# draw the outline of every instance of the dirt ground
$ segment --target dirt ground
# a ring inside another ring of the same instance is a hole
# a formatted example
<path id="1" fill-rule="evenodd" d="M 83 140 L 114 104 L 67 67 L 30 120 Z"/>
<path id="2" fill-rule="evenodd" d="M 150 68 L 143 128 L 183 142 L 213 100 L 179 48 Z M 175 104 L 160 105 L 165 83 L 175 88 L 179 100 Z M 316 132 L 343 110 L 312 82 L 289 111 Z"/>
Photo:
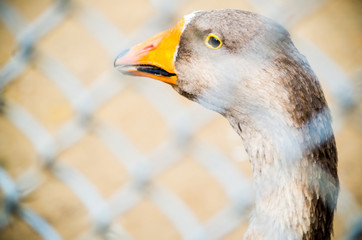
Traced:
<path id="1" fill-rule="evenodd" d="M 113 71 L 114 55 L 110 54 L 81 20 L 82 9 L 90 8 L 99 13 L 126 37 L 130 37 L 150 19 L 162 13 L 146 0 L 118 1 L 114 0 L 98 1 L 73 0 L 66 18 L 36 42 L 34 54 L 24 70 L 1 91 L 1 98 L 7 107 L 9 102 L 20 106 L 32 115 L 51 135 L 55 135 L 63 125 L 73 118 L 77 112 L 61 90 L 41 68 L 39 59 L 48 56 L 63 64 L 86 87 L 90 87 L 106 72 Z M 89 233 L 94 225 L 90 212 L 76 194 L 58 177 L 42 165 L 42 160 L 32 142 L 13 122 L 4 111 L 0 116 L 0 165 L 16 182 L 30 168 L 41 180 L 41 185 L 20 200 L 21 205 L 32 210 L 44 218 L 65 239 L 102 239 L 102 237 Z M 361 99 L 362 57 L 362 5 L 360 0 L 328 0 L 305 16 L 289 29 L 293 38 L 301 37 L 311 42 L 341 68 L 355 90 L 356 99 Z M 341 239 L 347 235 L 356 216 L 361 213 L 362 199 L 361 177 L 362 171 L 362 104 L 357 101 L 351 108 L 339 107 L 337 98 L 323 85 L 336 123 L 344 122 L 336 133 L 339 161 L 339 173 L 342 189 L 335 221 L 335 239 Z M 95 111 L 91 125 L 96 126 L 101 122 L 111 126 L 126 137 L 143 155 L 149 156 L 174 134 L 167 120 L 135 85 L 129 84 L 119 93 L 110 98 Z M 177 196 L 189 208 L 200 223 L 205 223 L 231 202 L 225 190 L 210 172 L 190 154 L 185 155 L 152 178 L 151 183 L 163 186 Z M 86 134 L 78 141 L 58 153 L 56 162 L 72 166 L 90 181 L 104 199 L 109 199 L 132 178 L 126 168 L 93 130 L 89 127 Z M 189 141 L 189 145 L 204 143 L 214 146 L 226 155 L 238 171 L 251 178 L 250 163 L 246 160 L 240 161 L 242 144 L 226 120 L 179 96 L 170 87 L 143 78 L 139 84 L 145 83 L 158 90 L 157 94 L 168 95 L 184 108 L 194 108 L 201 114 L 212 114 L 212 120 L 198 129 Z M 115 218 L 114 225 L 120 226 L 134 239 L 182 239 L 180 233 L 173 223 L 146 193 L 135 205 Z M 245 0 L 225 0 L 221 1 L 190 0 L 181 2 L 173 18 L 165 25 L 171 26 L 184 15 L 193 11 L 203 9 L 235 8 L 262 12 Z M 8 219 L 10 223 L 0 231 L 0 239 L 8 240 L 29 239 L 43 239 L 22 219 L 15 215 Z M 27 1 L 21 0 L 5 1 L 17 10 L 27 22 L 35 21 L 54 1 L 46 0 Z M 0 69 L 4 67 L 19 49 L 16 37 L 4 22 L 0 20 Z M 236 227 L 222 238 L 226 240 L 241 239 L 247 227 L 247 221 Z M 148 165 L 157 160 L 147 159 Z M 130 82 L 133 78 L 127 77 L 125 81 Z M 1 196 L 4 204 L 4 192 Z M 278 1 L 282 4 L 289 1 Z M 144 37 L 151 36 L 149 32 Z"/>

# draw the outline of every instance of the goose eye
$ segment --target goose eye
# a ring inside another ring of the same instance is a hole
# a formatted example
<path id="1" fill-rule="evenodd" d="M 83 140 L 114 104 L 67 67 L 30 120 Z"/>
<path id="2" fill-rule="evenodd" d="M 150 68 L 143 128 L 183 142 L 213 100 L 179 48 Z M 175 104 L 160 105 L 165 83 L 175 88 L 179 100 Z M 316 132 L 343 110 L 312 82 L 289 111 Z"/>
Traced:
<path id="1" fill-rule="evenodd" d="M 216 49 L 220 48 L 222 46 L 222 42 L 219 37 L 213 34 L 209 34 L 205 40 L 206 47 L 207 45 L 209 48 Z"/>

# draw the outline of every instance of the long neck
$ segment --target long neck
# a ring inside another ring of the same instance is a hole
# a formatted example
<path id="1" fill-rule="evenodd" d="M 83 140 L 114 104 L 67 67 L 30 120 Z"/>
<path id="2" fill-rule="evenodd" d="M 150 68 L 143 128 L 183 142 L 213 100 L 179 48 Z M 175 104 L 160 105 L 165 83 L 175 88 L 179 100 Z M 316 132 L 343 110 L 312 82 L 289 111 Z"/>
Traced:
<path id="1" fill-rule="evenodd" d="M 318 116 L 315 120 L 311 120 L 313 128 L 308 125 L 300 128 L 289 127 L 287 121 L 277 119 L 273 122 L 269 119 L 262 119 L 258 122 L 251 118 L 243 117 L 241 113 L 231 116 L 226 116 L 233 127 L 241 137 L 249 157 L 253 172 L 255 192 L 255 207 L 245 239 L 329 239 L 332 229 L 333 213 L 335 208 L 338 191 L 338 181 L 336 169 L 336 163 L 337 159 L 333 134 L 330 127 L 328 112 L 326 116 Z M 323 132 L 319 129 L 328 129 Z"/>

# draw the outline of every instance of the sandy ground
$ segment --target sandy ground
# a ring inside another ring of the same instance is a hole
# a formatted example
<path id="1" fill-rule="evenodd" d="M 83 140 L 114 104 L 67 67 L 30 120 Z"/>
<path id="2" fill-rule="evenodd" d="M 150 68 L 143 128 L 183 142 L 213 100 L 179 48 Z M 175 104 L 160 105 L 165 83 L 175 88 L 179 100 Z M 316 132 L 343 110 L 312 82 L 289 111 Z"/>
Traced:
<path id="1" fill-rule="evenodd" d="M 90 86 L 106 71 L 113 68 L 113 58 L 81 22 L 78 17 L 83 7 L 91 7 L 100 13 L 126 36 L 130 36 L 149 19 L 161 13 L 146 0 L 120 1 L 113 0 L 101 1 L 82 1 L 72 1 L 72 7 L 67 18 L 36 43 L 34 60 L 27 65 L 22 73 L 6 86 L 0 95 L 5 103 L 10 102 L 17 104 L 32 114 L 51 134 L 55 134 L 59 128 L 75 115 L 75 110 L 60 90 L 39 67 L 36 61 L 39 56 L 46 55 L 59 61 L 79 79 L 84 86 Z M 21 176 L 27 169 L 32 168 L 43 180 L 39 187 L 21 200 L 21 204 L 33 210 L 49 222 L 60 234 L 64 239 L 101 239 L 95 236 L 82 235 L 93 227 L 90 214 L 78 197 L 61 181 L 48 170 L 41 167 L 41 160 L 31 142 L 9 119 L 5 113 L 0 118 L 0 164 L 14 180 Z M 302 36 L 312 42 L 338 64 L 350 79 L 353 86 L 361 86 L 362 46 L 362 5 L 360 1 L 331 0 L 307 15 L 290 29 L 292 36 Z M 100 107 L 95 114 L 95 126 L 99 122 L 105 122 L 124 134 L 142 154 L 149 155 L 173 134 L 166 121 L 154 107 L 133 85 L 127 87 Z M 185 154 L 181 159 L 152 179 L 152 183 L 162 185 L 180 198 L 188 207 L 200 222 L 204 223 L 230 203 L 225 191 L 210 173 L 191 156 Z M 60 153 L 56 161 L 70 165 L 82 173 L 98 190 L 106 200 L 131 179 L 126 169 L 97 136 L 94 132 L 89 131 L 80 141 Z M 340 239 L 347 234 L 349 217 L 361 210 L 362 198 L 361 178 L 362 170 L 362 156 L 361 103 L 341 116 L 345 122 L 342 128 L 336 133 L 339 157 L 339 174 L 343 190 L 341 194 L 351 193 L 350 198 L 357 204 L 352 213 L 343 212 L 349 206 L 339 206 L 335 224 L 335 238 Z M 135 239 L 180 239 L 181 235 L 172 223 L 146 195 L 129 210 L 115 219 L 114 223 L 121 226 Z M 190 141 L 190 145 L 205 142 L 220 149 L 240 172 L 251 178 L 249 161 L 238 161 L 235 151 L 243 146 L 225 119 L 216 115 L 213 120 L 198 130 Z M 226 0 L 220 1 L 192 0 L 181 3 L 174 17 L 167 25 L 171 26 L 185 14 L 197 9 L 235 8 L 256 11 L 248 1 L 238 1 Z M 0 239 L 42 239 L 20 217 L 10 217 L 10 224 L 0 231 Z M 26 21 L 33 21 L 54 2 L 47 0 L 26 1 L 21 0 L 7 0 L 20 13 Z M 4 66 L 18 49 L 15 37 L 0 20 L 0 67 Z M 199 108 L 199 112 L 208 111 L 178 96 L 169 88 L 158 83 L 152 83 L 154 88 L 159 88 L 160 94 L 171 94 L 182 106 Z M 247 223 L 240 225 L 224 237 L 225 240 L 242 239 Z M 337 100 L 332 94 L 327 92 L 327 97 L 335 116 Z M 127 77 L 127 81 L 135 80 Z"/>

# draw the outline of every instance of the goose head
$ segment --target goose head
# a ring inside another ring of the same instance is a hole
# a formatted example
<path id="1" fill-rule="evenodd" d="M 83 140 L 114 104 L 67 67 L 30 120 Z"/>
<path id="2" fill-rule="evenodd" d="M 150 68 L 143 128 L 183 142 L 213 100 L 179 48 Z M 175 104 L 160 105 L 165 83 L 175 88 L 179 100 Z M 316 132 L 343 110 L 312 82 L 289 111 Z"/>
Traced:
<path id="1" fill-rule="evenodd" d="M 290 55 L 294 55 L 293 46 L 288 33 L 285 29 L 270 20 L 249 12 L 230 10 L 215 10 L 213 11 L 200 11 L 189 14 L 179 21 L 174 28 L 161 33 L 123 53 L 115 61 L 115 66 L 122 72 L 126 74 L 149 77 L 163 81 L 172 85 L 177 92 L 186 97 L 222 114 L 230 112 L 237 103 L 249 108 L 255 108 L 255 105 L 265 106 L 266 103 L 261 101 L 272 97 L 264 96 L 273 92 L 262 92 L 269 86 L 276 91 L 281 90 L 287 86 L 279 80 L 277 75 L 286 74 L 284 70 L 290 62 Z M 280 95 L 288 91 L 287 89 L 279 93 L 277 99 L 281 99 Z"/>
<path id="2" fill-rule="evenodd" d="M 121 54 L 114 62 L 115 67 L 124 74 L 154 78 L 169 84 L 183 96 L 225 116 L 235 130 L 241 137 L 250 159 L 254 177 L 256 204 L 245 239 L 318 239 L 329 239 L 332 231 L 332 221 L 338 193 L 337 160 L 336 150 L 329 112 L 322 90 L 317 79 L 304 56 L 294 47 L 289 34 L 283 27 L 269 19 L 253 13 L 239 10 L 228 9 L 224 10 L 198 11 L 185 16 L 171 29 L 161 33 Z"/>

